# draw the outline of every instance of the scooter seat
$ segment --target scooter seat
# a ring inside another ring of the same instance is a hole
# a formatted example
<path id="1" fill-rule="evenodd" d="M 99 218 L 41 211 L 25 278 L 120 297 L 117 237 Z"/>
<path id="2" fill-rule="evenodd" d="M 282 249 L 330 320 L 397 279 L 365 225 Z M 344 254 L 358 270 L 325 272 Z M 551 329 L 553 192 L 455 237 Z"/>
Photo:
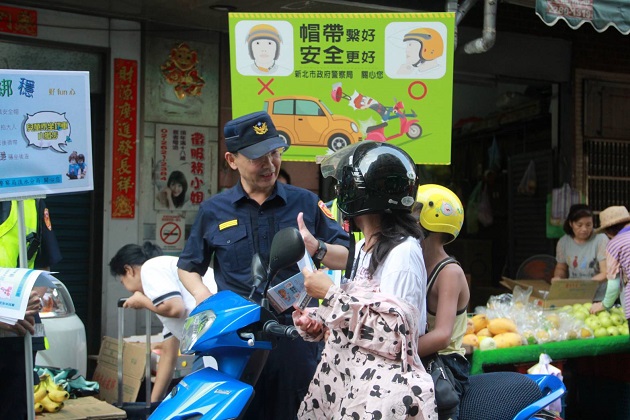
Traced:
<path id="1" fill-rule="evenodd" d="M 387 122 L 383 122 L 383 123 L 377 125 L 371 126 L 366 129 L 366 133 L 368 133 L 375 130 L 388 126 L 388 124 Z"/>
<path id="2" fill-rule="evenodd" d="M 543 396 L 538 384 L 527 376 L 516 372 L 494 372 L 470 376 L 470 381 L 460 405 L 460 420 L 504 420 L 513 419 L 523 409 L 541 399 Z"/>

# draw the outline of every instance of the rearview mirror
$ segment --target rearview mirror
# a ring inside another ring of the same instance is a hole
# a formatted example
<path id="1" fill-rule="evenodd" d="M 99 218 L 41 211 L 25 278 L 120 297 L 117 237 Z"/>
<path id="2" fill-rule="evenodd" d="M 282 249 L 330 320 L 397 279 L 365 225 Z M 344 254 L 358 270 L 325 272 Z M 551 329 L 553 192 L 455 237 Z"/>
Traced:
<path id="1" fill-rule="evenodd" d="M 304 255 L 305 251 L 305 247 L 303 239 L 297 228 L 293 227 L 287 227 L 277 232 L 272 241 L 269 260 L 269 270 L 267 280 L 270 282 L 280 270 L 297 263 Z"/>
<path id="2" fill-rule="evenodd" d="M 259 254 L 257 252 L 253 257 L 251 266 L 252 274 L 252 288 L 249 297 L 251 300 L 255 292 L 262 282 L 266 280 L 267 276 L 267 270 L 261 259 Z"/>

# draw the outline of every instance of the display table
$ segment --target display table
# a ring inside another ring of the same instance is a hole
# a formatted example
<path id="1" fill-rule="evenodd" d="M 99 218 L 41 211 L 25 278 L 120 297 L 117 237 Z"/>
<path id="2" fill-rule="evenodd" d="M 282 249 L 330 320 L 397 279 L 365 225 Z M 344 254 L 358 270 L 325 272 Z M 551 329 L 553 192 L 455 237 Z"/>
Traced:
<path id="1" fill-rule="evenodd" d="M 488 350 L 482 351 L 476 349 L 472 355 L 470 375 L 484 373 L 484 366 L 491 365 L 497 365 L 516 364 L 528 362 L 537 362 L 541 353 L 547 353 L 552 360 L 556 360 L 588 356 L 595 356 L 616 353 L 630 353 L 630 338 L 627 335 L 571 340 L 533 345 L 521 346 L 502 349 Z"/>
<path id="2" fill-rule="evenodd" d="M 69 399 L 64 402 L 64 407 L 58 413 L 47 413 L 37 414 L 36 419 L 40 420 L 101 420 L 124 419 L 127 417 L 125 411 L 105 402 L 90 396 L 76 399 Z"/>

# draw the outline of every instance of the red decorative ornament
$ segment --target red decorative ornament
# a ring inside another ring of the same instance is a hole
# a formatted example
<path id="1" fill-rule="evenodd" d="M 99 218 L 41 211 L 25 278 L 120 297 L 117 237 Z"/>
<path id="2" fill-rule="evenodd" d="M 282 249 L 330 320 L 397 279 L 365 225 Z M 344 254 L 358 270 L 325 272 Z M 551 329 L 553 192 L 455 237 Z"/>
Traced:
<path id="1" fill-rule="evenodd" d="M 202 88 L 206 85 L 203 78 L 199 76 L 197 69 L 198 57 L 197 51 L 193 50 L 186 43 L 182 43 L 171 50 L 169 58 L 161 66 L 161 71 L 165 81 L 169 84 L 174 85 L 175 94 L 181 101 L 187 96 L 197 96 L 201 95 Z"/>

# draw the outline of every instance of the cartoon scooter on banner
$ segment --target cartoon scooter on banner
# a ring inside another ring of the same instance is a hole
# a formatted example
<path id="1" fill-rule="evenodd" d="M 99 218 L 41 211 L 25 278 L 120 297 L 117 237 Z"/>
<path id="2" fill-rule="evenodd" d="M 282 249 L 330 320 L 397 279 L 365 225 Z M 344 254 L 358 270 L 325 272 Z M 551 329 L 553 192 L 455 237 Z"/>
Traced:
<path id="1" fill-rule="evenodd" d="M 333 100 L 338 103 L 342 99 L 348 100 L 351 107 L 355 109 L 371 109 L 379 114 L 383 122 L 366 128 L 366 140 L 371 140 L 383 142 L 388 141 L 406 134 L 409 138 L 414 139 L 421 137 L 422 133 L 422 128 L 419 123 L 416 113 L 412 110 L 409 114 L 405 113 L 403 102 L 394 100 L 395 104 L 393 107 L 386 107 L 373 98 L 361 94 L 355 91 L 351 96 L 343 92 L 341 83 L 335 83 L 333 87 L 331 94 Z M 399 119 L 400 123 L 400 128 L 398 133 L 388 136 L 385 135 L 384 131 L 390 119 Z"/>

